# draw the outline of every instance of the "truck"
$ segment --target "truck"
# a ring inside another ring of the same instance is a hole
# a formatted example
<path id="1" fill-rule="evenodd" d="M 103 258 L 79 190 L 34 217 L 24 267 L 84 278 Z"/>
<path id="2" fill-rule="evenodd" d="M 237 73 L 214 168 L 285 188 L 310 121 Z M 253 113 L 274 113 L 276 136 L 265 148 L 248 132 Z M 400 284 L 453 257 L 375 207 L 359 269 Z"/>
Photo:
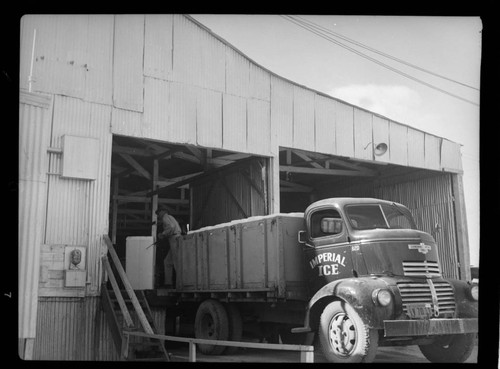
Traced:
<path id="1" fill-rule="evenodd" d="M 176 271 L 175 289 L 156 291 L 169 301 L 166 308 L 166 334 L 182 334 L 179 330 L 182 321 L 192 328 L 196 338 L 240 341 L 249 334 L 269 343 L 283 343 L 319 346 L 327 361 L 345 363 L 374 361 L 378 346 L 418 345 L 424 356 L 432 362 L 464 362 L 471 355 L 478 331 L 478 284 L 463 280 L 444 278 L 438 255 L 438 246 L 432 236 L 418 229 L 408 208 L 399 203 L 371 198 L 328 198 L 313 203 L 302 213 L 277 214 L 247 218 L 191 231 L 177 239 L 172 246 Z M 230 353 L 235 348 L 204 344 L 198 347 L 203 354 L 218 355 Z"/>

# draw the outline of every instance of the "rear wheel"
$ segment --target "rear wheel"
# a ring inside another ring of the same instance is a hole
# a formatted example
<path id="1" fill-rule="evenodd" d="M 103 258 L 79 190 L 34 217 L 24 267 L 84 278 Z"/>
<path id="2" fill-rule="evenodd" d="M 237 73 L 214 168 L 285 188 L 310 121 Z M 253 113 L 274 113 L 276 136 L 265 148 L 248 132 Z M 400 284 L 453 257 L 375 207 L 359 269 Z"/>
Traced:
<path id="1" fill-rule="evenodd" d="M 419 347 L 424 356 L 431 362 L 442 363 L 461 363 L 466 361 L 471 354 L 474 346 L 475 338 L 475 334 L 452 335 L 442 337 L 428 345 L 420 345 Z"/>
<path id="2" fill-rule="evenodd" d="M 338 363 L 370 362 L 374 360 L 378 345 L 378 331 L 370 328 L 365 324 L 357 312 L 349 304 L 342 301 L 335 301 L 326 306 L 320 318 L 320 322 L 318 332 L 319 341 L 323 352 L 328 361 Z"/>
<path id="3" fill-rule="evenodd" d="M 197 338 L 215 340 L 228 340 L 229 336 L 229 321 L 227 312 L 223 305 L 218 300 L 210 299 L 201 303 L 197 311 L 195 321 L 195 337 Z M 224 346 L 205 344 L 200 344 L 198 346 L 201 353 L 208 355 L 220 355 L 227 348 Z"/>

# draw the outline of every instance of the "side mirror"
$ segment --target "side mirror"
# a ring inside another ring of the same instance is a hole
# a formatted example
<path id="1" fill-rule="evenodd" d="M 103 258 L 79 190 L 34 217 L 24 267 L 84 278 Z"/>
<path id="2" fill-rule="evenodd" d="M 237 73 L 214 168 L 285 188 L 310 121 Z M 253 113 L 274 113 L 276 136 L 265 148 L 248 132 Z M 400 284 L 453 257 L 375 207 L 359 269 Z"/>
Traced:
<path id="1" fill-rule="evenodd" d="M 299 231 L 298 234 L 298 242 L 301 244 L 305 244 L 307 239 L 306 236 L 306 232 L 304 231 Z"/>

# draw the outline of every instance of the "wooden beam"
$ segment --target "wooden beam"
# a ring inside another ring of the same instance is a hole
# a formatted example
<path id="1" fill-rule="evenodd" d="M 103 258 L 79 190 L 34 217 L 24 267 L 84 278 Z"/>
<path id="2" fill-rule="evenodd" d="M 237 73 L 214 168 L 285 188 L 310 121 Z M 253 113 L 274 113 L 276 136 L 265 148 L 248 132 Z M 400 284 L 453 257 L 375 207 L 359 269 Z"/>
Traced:
<path id="1" fill-rule="evenodd" d="M 304 162 L 309 164 L 315 168 L 322 169 L 326 169 L 312 159 L 306 154 L 300 151 L 293 151 L 293 153 L 299 157 L 304 160 Z M 323 159 L 319 159 L 317 160 L 321 160 Z"/>
<path id="2" fill-rule="evenodd" d="M 198 164 L 202 164 L 202 161 L 195 156 L 182 152 L 178 151 L 180 152 L 175 152 L 172 156 L 183 160 L 192 162 Z"/>
<path id="3" fill-rule="evenodd" d="M 119 154 L 122 158 L 126 160 L 129 164 L 143 176 L 148 179 L 151 180 L 151 176 L 148 171 L 141 166 L 137 161 L 128 154 Z"/>
<path id="4" fill-rule="evenodd" d="M 114 198 L 112 199 L 121 202 L 148 202 L 148 204 L 151 200 L 151 197 L 147 196 L 131 196 L 120 195 L 112 197 Z M 189 201 L 188 200 L 174 199 L 159 198 L 157 202 L 164 204 L 174 204 L 187 205 Z"/>
<path id="5" fill-rule="evenodd" d="M 153 155 L 150 151 L 145 149 L 132 147 L 128 147 L 116 145 L 113 145 L 112 150 L 114 153 L 121 154 L 126 154 L 130 155 L 137 156 L 149 157 Z"/>
<path id="6" fill-rule="evenodd" d="M 351 170 L 325 169 L 303 167 L 285 166 L 280 165 L 280 172 L 301 173 L 306 174 L 321 175 L 344 176 L 373 176 L 373 174 L 368 174 L 364 172 L 357 171 Z"/>
<path id="7" fill-rule="evenodd" d="M 254 188 L 263 200 L 265 200 L 265 198 L 261 188 L 259 188 L 259 187 L 249 175 L 242 170 L 240 170 L 241 175 L 245 178 L 250 185 Z"/>
<path id="8" fill-rule="evenodd" d="M 229 186 L 228 185 L 225 179 L 226 178 L 221 175 L 219 175 L 220 178 L 223 185 L 237 206 L 244 216 L 244 218 L 247 218 L 248 216 L 246 212 L 241 205 L 239 201 L 233 193 Z"/>

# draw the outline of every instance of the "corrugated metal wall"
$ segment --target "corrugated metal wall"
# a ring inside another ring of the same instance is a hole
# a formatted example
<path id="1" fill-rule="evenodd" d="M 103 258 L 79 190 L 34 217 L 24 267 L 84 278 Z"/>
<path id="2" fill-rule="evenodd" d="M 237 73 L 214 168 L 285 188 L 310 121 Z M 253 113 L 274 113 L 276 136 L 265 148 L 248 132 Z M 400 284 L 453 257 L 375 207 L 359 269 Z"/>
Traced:
<path id="1" fill-rule="evenodd" d="M 438 249 L 443 275 L 448 278 L 459 278 L 456 232 L 454 219 L 455 217 L 452 190 L 451 173 L 430 173 L 418 172 L 409 176 L 377 179 L 376 181 L 361 181 L 357 179 L 351 179 L 327 185 L 317 193 L 317 199 L 332 197 L 373 197 L 398 202 L 408 207 L 415 219 L 418 229 L 433 235 L 438 245 Z M 436 224 L 440 226 L 436 233 Z"/>
<path id="2" fill-rule="evenodd" d="M 43 226 L 47 189 L 47 157 L 46 148 L 49 142 L 50 119 L 52 101 L 50 97 L 20 92 L 19 122 L 19 192 L 18 247 L 19 269 L 18 267 L 19 295 L 18 305 L 19 313 L 19 338 L 35 338 L 36 330 L 37 305 L 40 262 L 40 248 L 43 237 Z"/>
<path id="3" fill-rule="evenodd" d="M 416 221 L 418 228 L 432 235 L 436 239 L 443 275 L 447 278 L 459 278 L 458 259 L 455 222 L 450 220 L 455 218 L 452 190 L 451 174 L 444 173 L 423 178 L 417 174 L 404 180 L 396 182 L 389 180 L 381 181 L 379 185 L 375 187 L 375 197 L 398 202 L 407 206 L 410 210 Z M 436 232 L 436 225 L 440 227 Z"/>

